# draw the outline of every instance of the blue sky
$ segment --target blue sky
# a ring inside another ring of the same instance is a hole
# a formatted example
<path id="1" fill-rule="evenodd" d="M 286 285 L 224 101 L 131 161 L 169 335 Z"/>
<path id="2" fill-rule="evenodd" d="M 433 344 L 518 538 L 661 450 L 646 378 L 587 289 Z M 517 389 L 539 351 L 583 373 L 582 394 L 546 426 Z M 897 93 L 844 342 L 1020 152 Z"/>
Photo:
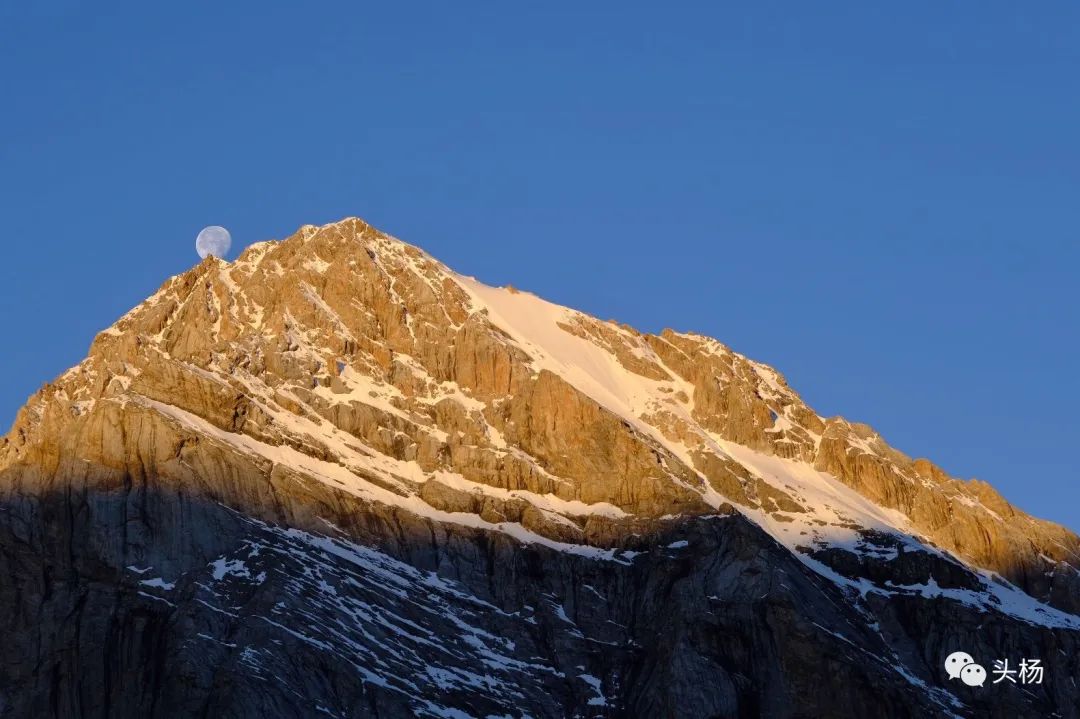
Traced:
<path id="1" fill-rule="evenodd" d="M 655 332 L 666 326 L 711 334 L 742 353 L 775 365 L 818 411 L 870 423 L 903 452 L 932 458 L 956 476 L 985 478 L 1025 510 L 1080 528 L 1080 490 L 1076 461 L 1080 388 L 1077 289 L 1080 284 L 1080 6 L 1073 3 L 754 3 L 744 9 L 704 2 L 665 9 L 654 3 L 432 4 L 298 3 L 99 3 L 53 0 L 28 7 L 0 6 L 0 213 L 5 253 L 0 268 L 0 301 L 5 317 L 0 365 L 0 424 L 7 425 L 29 393 L 83 357 L 94 334 L 194 261 L 193 237 L 207 223 L 227 226 L 237 247 L 354 214 L 491 284 L 511 283 L 553 300 Z"/>

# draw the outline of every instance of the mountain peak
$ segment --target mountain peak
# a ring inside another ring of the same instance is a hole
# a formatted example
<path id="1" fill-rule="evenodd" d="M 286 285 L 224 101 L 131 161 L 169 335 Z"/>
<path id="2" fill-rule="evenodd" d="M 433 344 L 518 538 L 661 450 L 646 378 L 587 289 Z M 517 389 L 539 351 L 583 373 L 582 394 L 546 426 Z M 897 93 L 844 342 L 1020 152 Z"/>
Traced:
<path id="1" fill-rule="evenodd" d="M 0 446 L 0 563 L 12 580 L 0 587 L 13 644 L 0 687 L 26 715 L 79 713 L 84 700 L 133 716 L 152 716 L 156 707 L 199 706 L 199 714 L 309 716 L 316 701 L 332 715 L 428 716 L 507 715 L 566 716 L 586 705 L 599 716 L 790 714 L 792 707 L 819 716 L 973 715 L 987 707 L 1012 715 L 1075 710 L 1075 687 L 981 697 L 943 677 L 940 661 L 958 649 L 984 658 L 1022 647 L 1054 661 L 1061 677 L 1075 675 L 1080 633 L 1080 538 L 1016 510 L 986 483 L 955 480 L 929 460 L 905 457 L 867 425 L 817 415 L 778 372 L 704 335 L 670 330 L 651 335 L 513 289 L 489 287 L 354 218 L 249 246 L 232 263 L 209 258 L 174 278 L 96 337 L 86 358 L 30 398 Z M 40 631 L 42 617 L 61 617 L 47 636 Z"/>
<path id="2" fill-rule="evenodd" d="M 947 562 L 922 573 L 944 587 L 951 560 L 988 574 L 962 587 L 990 586 L 990 571 L 1007 577 L 1036 598 L 1075 612 L 1080 540 L 1065 529 L 1020 513 L 986 485 L 956 481 L 927 460 L 912 460 L 891 447 L 869 426 L 817 415 L 777 372 L 704 335 L 668 330 L 653 336 L 570 309 L 513 288 L 494 288 L 457 273 L 413 246 L 384 234 L 356 217 L 318 227 L 307 225 L 286 240 L 253 244 L 230 263 L 210 258 L 177 276 L 95 339 L 87 359 L 30 400 L 6 441 L 6 464 L 69 451 L 62 438 L 90 431 L 81 424 L 120 414 L 167 426 L 178 437 L 193 433 L 230 451 L 283 466 L 368 500 L 561 547 L 606 551 L 620 542 L 618 527 L 737 509 L 816 570 L 851 587 L 891 591 L 867 578 L 874 557 L 899 545 Z M 134 447 L 100 447 L 98 460 L 126 466 Z M 857 571 L 835 554 L 841 548 L 857 557 Z M 1052 612 L 1034 604 L 1024 613 Z"/>

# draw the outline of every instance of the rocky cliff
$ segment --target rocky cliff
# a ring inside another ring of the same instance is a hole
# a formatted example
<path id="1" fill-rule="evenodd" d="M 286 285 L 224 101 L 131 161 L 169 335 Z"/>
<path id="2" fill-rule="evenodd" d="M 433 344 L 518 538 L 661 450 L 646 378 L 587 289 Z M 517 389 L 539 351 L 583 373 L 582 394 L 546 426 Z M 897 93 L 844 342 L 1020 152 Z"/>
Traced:
<path id="1" fill-rule="evenodd" d="M 954 479 L 927 460 L 904 457 L 867 426 L 817 415 L 775 371 L 703 336 L 669 331 L 651 335 L 457 274 L 420 250 L 352 219 L 250 247 L 232 264 L 211 257 L 175 278 L 97 337 L 86 359 L 31 397 L 0 446 L 0 561 L 11 580 L 0 588 L 7 645 L 0 651 L 0 710 L 7 716 L 1020 716 L 1079 715 L 1080 539 L 1064 528 L 1023 514 L 984 483 Z M 941 661 L 956 648 L 985 658 L 1041 656 L 1050 668 L 1040 685 L 968 687 L 944 674 Z"/>

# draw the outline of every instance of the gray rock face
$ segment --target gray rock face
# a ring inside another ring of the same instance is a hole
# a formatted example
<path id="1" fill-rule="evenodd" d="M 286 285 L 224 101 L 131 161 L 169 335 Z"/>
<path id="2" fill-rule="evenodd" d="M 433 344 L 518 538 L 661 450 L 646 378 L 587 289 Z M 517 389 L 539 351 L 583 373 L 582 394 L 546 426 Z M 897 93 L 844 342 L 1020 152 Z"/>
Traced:
<path id="1" fill-rule="evenodd" d="M 983 483 L 954 480 L 930 462 L 905 458 L 866 426 L 814 414 L 776 372 L 697 334 L 644 335 L 508 289 L 487 288 L 356 219 L 250 247 L 233 266 L 209 259 L 175 279 L 97 338 L 87 359 L 30 398 L 0 451 L 0 717 L 975 717 L 1080 716 L 1080 539 L 1064 528 L 1024 515 Z M 944 657 L 962 649 L 991 671 L 995 659 L 1039 658 L 1046 668 L 1041 684 L 968 686 L 944 673 Z"/>
<path id="2" fill-rule="evenodd" d="M 603 560 L 518 542 L 504 535 L 425 522 L 403 524 L 372 506 L 351 506 L 352 524 L 340 528 L 315 520 L 306 528 L 270 524 L 219 504 L 174 494 L 88 491 L 7 502 L 0 517 L 0 626 L 7 641 L 0 648 L 0 689 L 5 717 L 318 716 L 767 717 L 1077 716 L 1080 698 L 1075 688 L 1079 632 L 1039 627 L 949 600 L 894 596 L 857 603 L 737 513 L 664 521 Z M 956 648 L 983 657 L 1044 656 L 1051 671 L 1042 686 L 970 688 L 945 679 L 941 661 Z"/>

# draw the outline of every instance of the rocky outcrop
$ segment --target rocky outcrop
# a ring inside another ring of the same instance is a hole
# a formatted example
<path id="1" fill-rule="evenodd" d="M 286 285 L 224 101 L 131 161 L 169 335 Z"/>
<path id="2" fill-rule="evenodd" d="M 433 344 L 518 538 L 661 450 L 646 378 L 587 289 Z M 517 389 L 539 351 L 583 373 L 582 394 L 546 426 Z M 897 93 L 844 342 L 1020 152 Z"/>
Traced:
<path id="1" fill-rule="evenodd" d="M 470 715 L 599 716 L 885 716 L 1080 713 L 1076 688 L 1057 680 L 1028 694 L 989 697 L 941 677 L 940 653 L 959 648 L 990 658 L 1018 649 L 1072 655 L 1080 628 L 1080 541 L 1072 532 L 1017 511 L 986 484 L 956 480 L 928 461 L 909 459 L 864 425 L 816 415 L 775 371 L 704 337 L 670 331 L 649 335 L 456 274 L 418 249 L 352 219 L 250 247 L 231 265 L 211 257 L 174 279 L 96 338 L 85 360 L 31 397 L 0 446 L 0 557 L 15 580 L 0 592 L 12 642 L 0 671 L 0 691 L 10 716 L 238 715 L 435 716 L 455 708 Z M 976 631 L 990 618 L 993 636 Z"/>

